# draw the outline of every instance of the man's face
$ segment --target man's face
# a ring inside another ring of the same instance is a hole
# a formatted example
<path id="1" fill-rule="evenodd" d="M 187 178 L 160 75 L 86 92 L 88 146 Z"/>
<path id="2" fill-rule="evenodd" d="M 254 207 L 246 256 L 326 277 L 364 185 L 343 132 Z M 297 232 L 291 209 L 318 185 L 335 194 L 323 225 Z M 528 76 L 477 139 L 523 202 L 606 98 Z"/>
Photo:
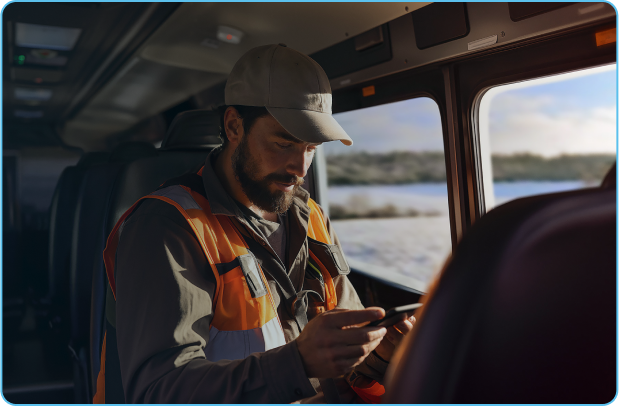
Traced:
<path id="1" fill-rule="evenodd" d="M 312 161 L 317 144 L 312 144 L 298 140 L 291 135 L 271 116 L 257 118 L 249 134 L 244 134 L 232 157 L 232 161 L 235 174 L 241 185 L 244 192 L 252 203 L 261 209 L 273 213 L 285 213 L 292 203 L 293 197 L 299 186 L 303 184 L 303 179 Z"/>

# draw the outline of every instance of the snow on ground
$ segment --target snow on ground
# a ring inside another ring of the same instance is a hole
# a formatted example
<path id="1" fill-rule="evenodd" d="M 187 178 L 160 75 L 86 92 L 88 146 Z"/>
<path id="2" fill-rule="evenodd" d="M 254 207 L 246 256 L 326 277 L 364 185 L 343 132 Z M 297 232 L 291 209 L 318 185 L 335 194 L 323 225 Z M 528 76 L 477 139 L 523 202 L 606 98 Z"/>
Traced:
<path id="1" fill-rule="evenodd" d="M 346 256 L 351 267 L 372 275 L 424 291 L 451 251 L 451 242 L 449 216 L 437 216 L 435 217 L 412 217 L 385 219 L 333 220 L 333 226 L 341 242 Z"/>

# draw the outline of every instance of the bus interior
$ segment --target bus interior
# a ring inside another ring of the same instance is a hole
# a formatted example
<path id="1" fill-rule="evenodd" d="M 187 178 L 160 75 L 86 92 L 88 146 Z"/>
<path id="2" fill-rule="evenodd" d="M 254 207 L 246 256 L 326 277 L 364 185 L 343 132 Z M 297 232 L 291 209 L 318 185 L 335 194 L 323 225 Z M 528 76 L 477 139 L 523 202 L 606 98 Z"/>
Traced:
<path id="1" fill-rule="evenodd" d="M 355 142 L 351 148 L 330 144 L 319 147 L 304 186 L 330 216 L 352 270 L 349 277 L 364 305 L 387 308 L 424 301 L 416 326 L 387 372 L 385 401 L 392 403 L 609 403 L 616 395 L 616 9 L 606 2 L 522 2 L 170 3 L 60 3 L 12 2 L 3 8 L 3 92 L 2 395 L 9 403 L 92 403 L 99 368 L 107 286 L 102 254 L 110 230 L 126 209 L 166 180 L 196 168 L 220 142 L 216 107 L 223 104 L 226 78 L 238 58 L 254 46 L 282 43 L 314 58 L 328 74 L 333 94 L 333 114 Z"/>

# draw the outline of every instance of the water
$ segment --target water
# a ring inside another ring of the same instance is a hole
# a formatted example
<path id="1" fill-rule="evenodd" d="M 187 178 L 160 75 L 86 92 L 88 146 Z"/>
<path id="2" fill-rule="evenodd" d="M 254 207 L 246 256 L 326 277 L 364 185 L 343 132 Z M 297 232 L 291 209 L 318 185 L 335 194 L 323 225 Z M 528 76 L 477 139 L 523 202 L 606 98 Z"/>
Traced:
<path id="1" fill-rule="evenodd" d="M 334 186 L 329 188 L 329 200 L 330 204 L 337 204 L 346 206 L 357 200 L 363 199 L 368 207 L 380 207 L 388 204 L 392 204 L 401 209 L 415 209 L 422 212 L 433 211 L 437 211 L 448 216 L 447 187 L 446 183 L 428 183 L 426 184 L 390 185 L 352 186 Z"/>
<path id="2" fill-rule="evenodd" d="M 413 209 L 422 215 L 415 217 L 405 217 L 385 219 L 365 219 L 333 220 L 333 226 L 343 246 L 344 251 L 351 266 L 365 273 L 408 286 L 424 292 L 451 252 L 451 238 L 446 183 L 425 184 L 356 186 L 334 186 L 329 188 L 329 202 L 347 207 L 354 206 L 358 209 L 369 209 L 392 204 L 402 210 Z M 592 186 L 580 181 L 544 182 L 523 181 L 498 183 L 494 184 L 496 204 L 502 204 L 510 200 L 526 196 L 572 190 Z"/>

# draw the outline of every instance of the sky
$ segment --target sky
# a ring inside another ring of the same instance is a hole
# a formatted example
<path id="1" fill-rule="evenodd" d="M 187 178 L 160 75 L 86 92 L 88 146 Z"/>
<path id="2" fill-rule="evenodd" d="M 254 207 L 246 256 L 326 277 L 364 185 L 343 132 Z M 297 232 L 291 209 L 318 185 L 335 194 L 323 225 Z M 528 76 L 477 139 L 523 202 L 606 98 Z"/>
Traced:
<path id="1" fill-rule="evenodd" d="M 482 148 L 490 148 L 492 154 L 508 154 L 530 152 L 549 157 L 563 154 L 588 153 L 616 153 L 616 66 L 608 66 L 502 86 L 490 90 L 483 97 L 480 112 L 480 130 L 482 134 Z M 361 151 L 374 152 L 387 152 L 397 150 L 422 151 L 443 151 L 439 110 L 434 101 L 428 98 L 420 98 L 334 115 L 336 119 L 354 140 L 354 146 L 349 148 L 335 142 L 324 145 L 326 153 L 332 154 Z"/>

